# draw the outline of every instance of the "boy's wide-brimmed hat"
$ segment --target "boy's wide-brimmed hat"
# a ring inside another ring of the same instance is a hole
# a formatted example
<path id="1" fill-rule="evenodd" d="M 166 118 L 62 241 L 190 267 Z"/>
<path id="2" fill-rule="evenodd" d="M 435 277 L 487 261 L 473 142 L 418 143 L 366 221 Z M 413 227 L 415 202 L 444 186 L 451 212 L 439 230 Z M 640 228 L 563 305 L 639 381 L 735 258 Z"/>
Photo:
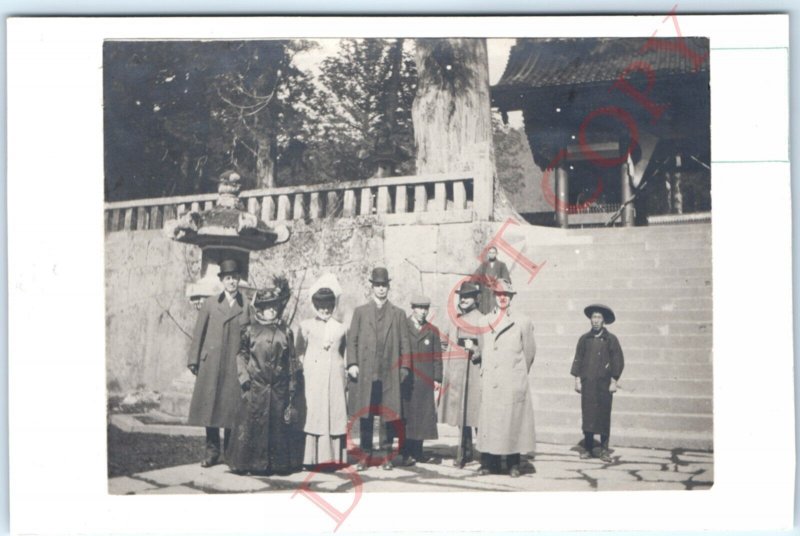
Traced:
<path id="1" fill-rule="evenodd" d="M 238 264 L 236 260 L 232 259 L 226 259 L 221 262 L 219 266 L 220 266 L 219 275 L 221 277 L 227 274 L 238 274 L 240 273 Z"/>
<path id="2" fill-rule="evenodd" d="M 388 284 L 390 281 L 388 270 L 384 267 L 377 267 L 372 270 L 372 273 L 369 279 L 371 283 L 384 283 Z"/>
<path id="3" fill-rule="evenodd" d="M 584 312 L 587 318 L 591 318 L 592 314 L 595 312 L 600 312 L 603 316 L 605 324 L 612 324 L 615 320 L 615 315 L 612 309 L 606 305 L 600 304 L 591 304 L 584 309 Z"/>

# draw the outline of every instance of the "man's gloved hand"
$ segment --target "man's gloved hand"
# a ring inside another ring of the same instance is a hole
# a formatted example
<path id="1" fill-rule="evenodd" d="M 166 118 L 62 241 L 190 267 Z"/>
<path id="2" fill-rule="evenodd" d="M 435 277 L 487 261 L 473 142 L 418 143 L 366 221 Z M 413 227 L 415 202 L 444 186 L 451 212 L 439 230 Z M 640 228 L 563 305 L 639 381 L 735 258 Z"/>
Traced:
<path id="1" fill-rule="evenodd" d="M 245 392 L 249 391 L 251 387 L 251 382 L 252 381 L 248 380 L 241 384 L 242 391 Z"/>
<path id="2" fill-rule="evenodd" d="M 359 369 L 357 365 L 351 365 L 347 370 L 348 374 L 353 380 L 357 380 L 359 372 Z"/>
<path id="3" fill-rule="evenodd" d="M 575 380 L 575 384 L 574 389 L 577 393 L 581 393 L 581 381 L 579 377 L 576 377 Z"/>
<path id="4" fill-rule="evenodd" d="M 198 369 L 197 365 L 193 364 L 189 365 L 188 364 L 188 368 L 193 375 L 197 375 Z"/>
<path id="5" fill-rule="evenodd" d="M 617 382 L 616 380 L 612 378 L 611 381 L 609 388 L 609 392 L 612 393 L 613 393 L 617 392 L 618 388 Z"/>

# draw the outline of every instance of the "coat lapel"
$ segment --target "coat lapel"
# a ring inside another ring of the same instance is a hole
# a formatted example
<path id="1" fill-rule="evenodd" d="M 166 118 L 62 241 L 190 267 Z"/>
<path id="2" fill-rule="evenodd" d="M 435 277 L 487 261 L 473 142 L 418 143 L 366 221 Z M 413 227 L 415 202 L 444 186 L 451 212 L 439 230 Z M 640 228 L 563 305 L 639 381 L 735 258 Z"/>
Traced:
<path id="1" fill-rule="evenodd" d="M 511 319 L 507 315 L 503 315 L 503 317 L 498 325 L 493 329 L 494 335 L 494 339 L 496 340 L 516 323 Z"/>
<path id="2" fill-rule="evenodd" d="M 237 294 L 236 301 L 233 306 L 229 306 L 226 296 L 223 291 L 218 300 L 218 308 L 222 314 L 225 324 L 242 313 L 244 304 L 241 291 Z"/>
<path id="3" fill-rule="evenodd" d="M 395 314 L 394 306 L 387 300 L 382 307 L 386 308 L 384 312 L 385 318 L 385 322 L 383 328 L 383 333 L 379 334 L 384 342 L 384 347 L 393 323 L 397 321 L 397 316 L 399 316 Z M 405 318 L 403 315 L 401 318 Z M 377 310 L 376 314 L 377 317 Z"/>

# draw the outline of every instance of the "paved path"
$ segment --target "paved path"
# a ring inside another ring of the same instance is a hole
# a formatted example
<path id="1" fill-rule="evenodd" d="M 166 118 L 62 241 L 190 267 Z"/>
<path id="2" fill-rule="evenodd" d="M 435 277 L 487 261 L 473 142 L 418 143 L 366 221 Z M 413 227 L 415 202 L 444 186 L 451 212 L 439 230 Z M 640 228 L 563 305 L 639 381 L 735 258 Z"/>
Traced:
<path id="1" fill-rule="evenodd" d="M 580 460 L 577 446 L 539 443 L 535 458 L 523 457 L 522 476 L 514 479 L 506 475 L 477 476 L 477 462 L 472 462 L 462 469 L 452 466 L 452 456 L 455 450 L 455 437 L 445 437 L 437 441 L 426 442 L 426 451 L 431 454 L 433 463 L 420 463 L 415 466 L 386 471 L 378 467 L 372 467 L 358 474 L 364 492 L 376 491 L 517 491 L 698 490 L 709 489 L 713 483 L 713 453 L 676 449 L 616 448 L 612 453 L 613 462 L 605 463 L 598 459 Z M 305 482 L 313 492 L 348 492 L 355 486 L 352 469 L 345 469 L 332 473 L 313 473 L 305 471 L 286 476 L 241 476 L 232 474 L 224 464 L 205 469 L 194 463 L 109 479 L 109 494 L 157 494 L 295 492 Z"/>

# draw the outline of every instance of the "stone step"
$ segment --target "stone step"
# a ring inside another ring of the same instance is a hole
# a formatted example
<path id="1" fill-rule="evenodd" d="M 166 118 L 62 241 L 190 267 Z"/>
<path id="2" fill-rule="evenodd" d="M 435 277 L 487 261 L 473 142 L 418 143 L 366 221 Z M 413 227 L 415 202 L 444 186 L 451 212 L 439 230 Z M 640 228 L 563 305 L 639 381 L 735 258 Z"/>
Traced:
<path id="1" fill-rule="evenodd" d="M 686 363 L 711 364 L 712 350 L 710 345 L 704 348 L 648 347 L 633 347 L 622 341 L 622 348 L 626 360 L 647 361 L 661 363 Z M 553 356 L 554 360 L 564 355 L 571 359 L 575 354 L 575 346 L 578 341 L 577 336 L 573 341 L 561 336 L 561 341 L 557 343 L 552 341 L 546 345 L 541 342 L 541 337 L 536 337 L 537 348 L 536 352 L 537 358 L 548 359 L 544 356 Z"/>
<path id="2" fill-rule="evenodd" d="M 713 366 L 709 363 L 664 363 L 647 360 L 633 360 L 626 357 L 623 375 L 624 379 L 637 378 L 692 379 L 713 380 Z M 560 356 L 550 352 L 537 352 L 531 374 L 535 376 L 556 377 L 560 375 L 568 376 L 572 363 L 572 355 Z"/>
<path id="3" fill-rule="evenodd" d="M 596 260 L 584 258 L 565 258 L 558 256 L 548 257 L 545 251 L 534 255 L 536 262 L 540 264 L 545 260 L 551 269 L 558 267 L 573 269 L 592 269 L 596 270 L 601 266 L 612 266 L 627 269 L 647 269 L 656 270 L 686 268 L 711 268 L 711 255 L 705 256 L 679 257 L 666 256 L 662 258 L 650 256 L 645 253 L 626 255 L 615 258 L 610 258 L 602 260 Z M 511 271 L 512 279 L 519 269 Z"/>
<path id="4" fill-rule="evenodd" d="M 614 395 L 613 411 L 621 411 L 647 413 L 660 413 L 664 412 L 679 414 L 685 413 L 692 414 L 712 414 L 713 400 L 712 396 L 674 396 L 662 394 L 634 394 L 621 391 Z M 561 391 L 533 390 L 534 407 L 537 412 L 541 411 L 574 409 L 580 411 L 580 395 L 571 389 L 567 392 Z"/>
<path id="5" fill-rule="evenodd" d="M 713 450 L 713 430 L 699 432 L 673 431 L 638 429 L 627 429 L 615 427 L 612 423 L 610 445 L 612 447 L 638 447 L 668 449 L 685 448 L 683 449 L 709 451 Z M 580 427 L 536 426 L 536 440 L 545 443 L 568 444 L 576 444 L 583 439 Z"/>
<path id="6" fill-rule="evenodd" d="M 655 324 L 666 323 L 672 324 L 676 323 L 691 324 L 704 323 L 711 324 L 713 319 L 713 311 L 709 309 L 705 310 L 678 310 L 670 311 L 625 309 L 614 307 L 614 312 L 620 323 L 615 323 L 611 328 L 615 333 L 622 324 L 651 322 Z M 552 307 L 548 308 L 541 307 L 525 312 L 534 322 L 537 330 L 545 328 L 544 323 L 554 324 L 565 323 L 573 327 L 577 326 L 577 332 L 587 332 L 590 327 L 589 321 L 581 309 L 576 308 L 570 309 Z"/>
<path id="7" fill-rule="evenodd" d="M 706 244 L 698 245 L 696 248 L 678 241 L 677 243 L 685 247 L 677 247 L 665 250 L 646 249 L 646 243 L 623 243 L 612 246 L 604 246 L 600 247 L 596 244 L 588 244 L 584 246 L 574 245 L 552 245 L 536 248 L 528 254 L 535 259 L 547 260 L 548 263 L 557 261 L 561 263 L 568 263 L 582 261 L 596 261 L 604 263 L 613 262 L 619 264 L 638 259 L 680 259 L 685 260 L 697 258 L 710 262 L 712 255 L 711 248 Z"/>
<path id="8" fill-rule="evenodd" d="M 687 432 L 704 432 L 713 430 L 713 419 L 712 414 L 661 413 L 645 413 L 637 411 L 622 411 L 614 406 L 611 417 L 612 431 L 617 430 L 639 429 Z M 541 425 L 545 427 L 570 427 L 580 429 L 582 420 L 579 400 L 576 400 L 573 409 L 539 408 L 535 413 L 536 426 Z"/>
<path id="9" fill-rule="evenodd" d="M 624 351 L 628 348 L 661 349 L 667 347 L 675 349 L 682 349 L 686 348 L 699 349 L 712 349 L 713 336 L 709 333 L 707 334 L 663 335 L 641 334 L 627 335 L 620 342 Z M 555 347 L 562 346 L 565 342 L 565 335 L 545 334 L 538 333 L 536 337 L 537 344 L 539 344 L 543 347 Z M 577 335 L 573 341 L 571 336 L 567 341 L 571 344 L 577 342 Z"/>
<path id="10" fill-rule="evenodd" d="M 639 320 L 644 315 L 637 315 L 613 325 L 610 329 L 616 335 L 621 338 L 630 335 L 688 335 L 712 333 L 712 322 L 684 322 L 677 319 L 659 322 L 646 322 Z M 544 335 L 567 335 L 577 337 L 588 331 L 589 323 L 586 318 L 567 321 L 558 319 L 554 319 L 545 312 L 529 314 L 534 322 L 536 333 Z M 543 321 L 539 318 L 547 318 L 553 321 Z"/>
<path id="11" fill-rule="evenodd" d="M 591 299 L 592 295 L 599 295 L 613 297 L 614 301 L 636 298 L 651 298 L 654 309 L 658 309 L 657 303 L 670 303 L 676 298 L 692 298 L 696 300 L 711 299 L 711 290 L 704 288 L 701 294 L 697 288 L 676 287 L 672 288 L 651 288 L 600 290 L 587 285 L 582 285 L 578 280 L 572 285 L 566 285 L 562 288 L 547 288 L 543 285 L 536 285 L 536 279 L 529 285 L 519 284 L 514 287 L 518 294 L 514 299 L 518 302 L 528 302 L 532 300 L 552 299 L 556 298 L 577 300 L 584 302 Z M 691 301 L 686 304 L 690 310 L 703 307 L 693 306 Z"/>
<path id="12" fill-rule="evenodd" d="M 707 267 L 697 268 L 677 268 L 655 272 L 651 270 L 635 269 L 616 267 L 604 273 L 592 268 L 578 270 L 562 266 L 557 269 L 552 269 L 546 264 L 539 273 L 536 278 L 561 279 L 588 279 L 594 281 L 599 281 L 610 278 L 655 279 L 662 277 L 677 278 L 683 277 L 700 278 L 712 276 L 712 270 Z M 527 278 L 519 269 L 520 281 L 527 282 Z"/>
<path id="13" fill-rule="evenodd" d="M 676 298 L 672 296 L 653 296 L 649 297 L 629 296 L 621 297 L 617 292 L 612 303 L 607 303 L 616 311 L 638 312 L 644 319 L 655 313 L 674 314 L 680 312 L 696 312 L 710 315 L 713 310 L 713 302 L 711 296 L 697 296 Z M 584 307 L 592 302 L 592 296 L 588 294 L 581 297 L 569 296 L 560 295 L 547 297 L 520 291 L 523 289 L 516 289 L 521 292 L 515 297 L 515 305 L 522 303 L 531 311 L 545 311 L 555 313 L 567 313 L 572 312 L 582 315 Z"/>
<path id="14" fill-rule="evenodd" d="M 700 235 L 693 236 L 681 237 L 674 240 L 657 240 L 647 239 L 644 243 L 646 251 L 658 251 L 663 252 L 687 248 L 698 249 L 710 254 L 712 246 L 712 239 L 710 235 L 706 236 Z"/>
<path id="15" fill-rule="evenodd" d="M 538 288 L 557 289 L 617 290 L 639 290 L 647 288 L 669 289 L 678 288 L 690 288 L 699 294 L 706 292 L 710 293 L 712 288 L 712 280 L 711 275 L 696 277 L 688 277 L 684 276 L 672 277 L 657 276 L 644 274 L 639 277 L 616 277 L 612 274 L 605 274 L 605 277 L 592 277 L 558 278 L 550 277 L 551 274 L 541 272 L 531 284 Z M 527 289 L 527 285 L 521 288 Z"/>
<path id="16" fill-rule="evenodd" d="M 713 396 L 712 380 L 703 379 L 663 379 L 659 378 L 647 379 L 627 378 L 624 373 L 618 384 L 620 390 L 628 394 L 657 394 L 667 396 Z M 572 392 L 574 387 L 574 379 L 570 376 L 561 375 L 557 377 L 547 377 L 534 374 L 531 385 L 534 392 L 543 391 L 555 391 Z"/>

